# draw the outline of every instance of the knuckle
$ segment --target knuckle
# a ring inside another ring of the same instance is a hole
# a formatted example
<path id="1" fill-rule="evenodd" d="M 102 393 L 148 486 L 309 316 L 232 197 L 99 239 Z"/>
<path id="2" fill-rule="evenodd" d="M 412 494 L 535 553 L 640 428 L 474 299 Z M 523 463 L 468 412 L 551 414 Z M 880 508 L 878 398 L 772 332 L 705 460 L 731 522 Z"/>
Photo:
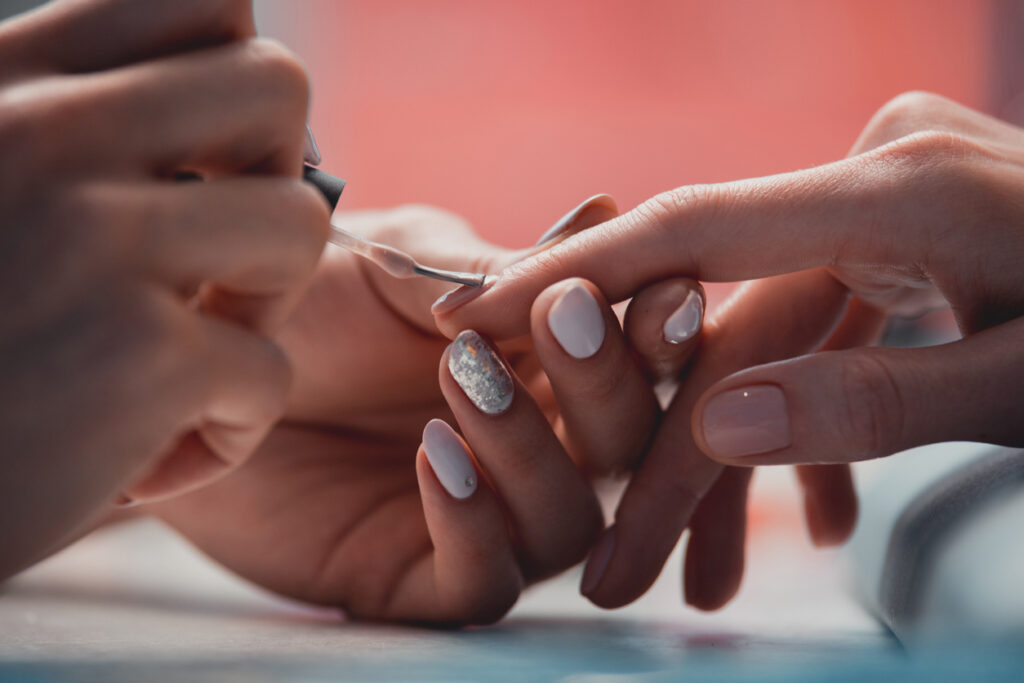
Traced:
<path id="1" fill-rule="evenodd" d="M 881 107 L 872 118 L 868 127 L 880 131 L 903 131 L 908 132 L 923 119 L 930 120 L 938 112 L 945 111 L 951 103 L 945 98 L 925 91 L 909 91 L 896 96 Z"/>
<path id="2" fill-rule="evenodd" d="M 705 186 L 684 186 L 659 193 L 643 203 L 637 208 L 638 212 L 650 222 L 658 224 L 668 223 L 679 216 L 691 214 L 695 210 L 704 205 L 708 192 Z"/>
<path id="3" fill-rule="evenodd" d="M 279 42 L 264 38 L 252 38 L 245 42 L 245 51 L 248 62 L 266 79 L 273 85 L 276 95 L 283 98 L 282 101 L 300 104 L 303 121 L 310 94 L 310 87 L 307 74 L 304 66 L 297 56 Z"/>
<path id="4" fill-rule="evenodd" d="M 941 207 L 944 212 L 963 198 L 965 190 L 976 192 L 984 189 L 987 181 L 984 169 L 998 158 L 993 151 L 973 140 L 959 134 L 937 130 L 925 130 L 912 133 L 867 153 L 864 159 L 868 166 L 877 168 L 880 177 L 887 179 L 882 191 L 889 192 L 896 190 L 927 200 L 929 205 Z"/>
<path id="5" fill-rule="evenodd" d="M 651 239 L 676 253 L 690 253 L 680 247 L 680 243 L 693 234 L 685 228 L 709 222 L 725 209 L 726 194 L 719 185 L 689 185 L 660 193 L 644 202 L 624 217 L 623 229 L 629 231 L 644 230 L 645 239 Z M 698 264 L 691 262 L 678 264 L 677 272 L 694 272 Z"/>
<path id="6" fill-rule="evenodd" d="M 947 131 L 932 129 L 927 129 L 914 132 L 899 138 L 877 150 L 871 156 L 890 165 L 905 165 L 917 170 L 935 170 L 959 172 L 965 163 L 981 157 L 990 157 L 991 153 L 986 147 L 962 135 Z"/>
<path id="7" fill-rule="evenodd" d="M 878 354 L 868 353 L 851 357 L 842 364 L 840 378 L 841 397 L 838 434 L 841 440 L 859 459 L 888 455 L 890 446 L 901 442 L 903 403 L 899 386 L 887 364 Z"/>
<path id="8" fill-rule="evenodd" d="M 876 166 L 887 183 L 879 189 L 884 192 L 898 191 L 909 197 L 916 197 L 922 206 L 936 211 L 935 219 L 922 236 L 931 241 L 949 232 L 957 232 L 962 221 L 976 223 L 979 215 L 986 215 L 1005 204 L 1001 201 L 999 179 L 1004 173 L 993 173 L 993 168 L 1003 169 L 1006 163 L 993 149 L 960 134 L 937 130 L 922 130 L 902 137 L 867 154 L 866 161 L 869 166 Z"/>
<path id="9" fill-rule="evenodd" d="M 855 153 L 879 147 L 915 133 L 946 131 L 971 130 L 971 120 L 977 116 L 968 108 L 944 97 L 927 92 L 911 91 L 897 96 L 880 108 L 871 119 L 854 148 Z"/>

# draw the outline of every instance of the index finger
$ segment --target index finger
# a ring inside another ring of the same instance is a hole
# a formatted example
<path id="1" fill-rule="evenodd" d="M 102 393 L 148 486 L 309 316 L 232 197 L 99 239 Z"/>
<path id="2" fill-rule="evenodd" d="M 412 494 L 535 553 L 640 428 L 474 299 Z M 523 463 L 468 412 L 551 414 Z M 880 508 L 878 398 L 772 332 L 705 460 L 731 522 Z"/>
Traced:
<path id="1" fill-rule="evenodd" d="M 913 250 L 921 248 L 911 229 L 917 226 L 932 229 L 951 225 L 956 218 L 950 206 L 964 191 L 946 165 L 933 162 L 937 159 L 967 159 L 964 150 L 971 144 L 948 134 L 929 133 L 909 137 L 852 158 L 808 170 L 724 184 L 684 187 L 656 196 L 630 212 L 505 269 L 486 291 L 457 308 L 443 311 L 437 316 L 438 327 L 449 336 L 469 326 L 502 340 L 526 332 L 531 301 L 549 284 L 575 276 L 594 282 L 611 301 L 621 301 L 652 282 L 680 275 L 707 282 L 748 280 L 829 265 L 920 262 Z"/>
<path id="2" fill-rule="evenodd" d="M 63 72 L 79 73 L 102 70 L 187 49 L 196 49 L 255 35 L 251 0 L 102 0 L 90 2 L 53 2 L 4 26 L 3 33 L 11 39 L 5 52 L 5 63 L 27 69 L 47 68 Z"/>

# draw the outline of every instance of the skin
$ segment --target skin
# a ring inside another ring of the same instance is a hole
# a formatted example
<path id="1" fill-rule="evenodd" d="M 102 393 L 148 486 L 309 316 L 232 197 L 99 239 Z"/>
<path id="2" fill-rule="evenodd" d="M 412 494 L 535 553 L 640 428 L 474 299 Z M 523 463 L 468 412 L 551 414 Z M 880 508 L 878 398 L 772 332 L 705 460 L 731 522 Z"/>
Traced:
<path id="1" fill-rule="evenodd" d="M 325 202 L 299 180 L 308 88 L 302 66 L 280 46 L 253 38 L 251 6 L 238 0 L 188 0 L 184 2 L 107 0 L 91 2 L 56 2 L 0 26 L 0 213 L 4 224 L 0 236 L 0 299 L 6 312 L 0 325 L 0 431 L 3 435 L 0 580 L 46 555 L 88 527 L 121 491 L 139 500 L 163 497 L 220 476 L 249 455 L 284 409 L 291 372 L 282 350 L 267 337 L 293 309 L 315 267 L 328 230 Z M 185 171 L 205 177 L 207 182 L 174 183 L 174 176 Z M 118 28 L 118 40 L 108 39 L 111 26 Z"/>
<path id="2" fill-rule="evenodd" d="M 296 378 L 286 417 L 255 456 L 231 476 L 192 494 L 146 507 L 228 568 L 267 588 L 305 601 L 341 607 L 351 617 L 439 624 L 490 623 L 506 613 L 525 586 L 574 566 L 585 557 L 604 524 L 590 477 L 628 470 L 652 433 L 660 412 L 649 381 L 641 371 L 608 304 L 594 285 L 584 282 L 601 308 L 607 336 L 591 358 L 575 359 L 562 350 L 546 324 L 548 310 L 575 281 L 557 283 L 542 292 L 532 308 L 529 336 L 503 345 L 506 362 L 517 378 L 512 406 L 499 416 L 482 414 L 467 398 L 447 370 L 447 340 L 438 332 L 428 309 L 446 285 L 428 280 L 394 280 L 367 262 L 333 247 L 328 251 L 308 293 L 279 337 L 295 364 Z M 526 255 L 483 244 L 460 218 L 432 208 L 405 207 L 396 210 L 347 214 L 348 229 L 406 250 L 423 263 L 459 270 L 495 271 Z M 465 501 L 453 498 L 438 483 L 420 445 L 421 429 L 433 417 L 457 427 L 476 462 L 479 485 Z M 616 214 L 613 206 L 583 213 L 566 229 L 572 233 Z"/>
<path id="3" fill-rule="evenodd" d="M 705 324 L 703 348 L 616 513 L 617 548 L 601 584 L 589 597 L 606 608 L 626 604 L 647 590 L 684 527 L 693 530 L 687 557 L 686 599 L 700 607 L 720 606 L 734 593 L 742 571 L 743 509 L 747 487 L 734 482 L 746 475 L 724 466 L 800 463 L 812 533 L 821 541 L 840 541 L 852 526 L 856 510 L 844 463 L 887 455 L 919 444 L 962 439 L 1013 445 L 1024 444 L 1019 404 L 1010 398 L 1020 394 L 1024 300 L 1022 195 L 1024 191 L 1024 131 L 933 95 L 912 92 L 890 102 L 872 119 L 846 160 L 804 171 L 713 186 L 683 187 L 656 197 L 628 213 L 504 271 L 488 293 L 437 319 L 446 334 L 469 325 L 500 338 L 519 334 L 528 319 L 529 301 L 549 283 L 572 275 L 593 280 L 613 302 L 624 299 L 661 278 L 683 275 L 706 281 L 758 280 L 741 291 L 719 316 Z M 791 442 L 773 451 L 741 457 L 713 450 L 705 433 L 704 408 L 724 391 L 764 385 L 778 387 L 784 395 Z M 945 346 L 907 350 L 869 348 L 888 314 L 917 314 L 936 306 L 951 306 L 964 338 Z M 694 549 L 698 537 L 724 539 Z M 713 505 L 718 514 L 700 514 L 703 507 Z"/>

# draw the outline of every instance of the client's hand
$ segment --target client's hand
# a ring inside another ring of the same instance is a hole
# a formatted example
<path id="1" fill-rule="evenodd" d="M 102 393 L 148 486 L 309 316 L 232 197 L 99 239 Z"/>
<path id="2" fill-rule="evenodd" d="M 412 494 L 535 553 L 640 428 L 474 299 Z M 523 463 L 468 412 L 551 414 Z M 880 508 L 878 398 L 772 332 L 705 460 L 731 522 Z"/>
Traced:
<path id="1" fill-rule="evenodd" d="M 506 270 L 489 292 L 438 319 L 447 334 L 470 325 L 501 338 L 523 332 L 533 296 L 549 283 L 571 276 L 589 277 L 613 300 L 625 299 L 650 282 L 679 273 L 714 282 L 780 275 L 751 284 L 706 332 L 704 349 L 616 514 L 614 555 L 591 598 L 603 606 L 625 605 L 651 584 L 683 527 L 692 528 L 687 570 L 699 535 L 705 537 L 702 574 L 737 577 L 742 570 L 742 519 L 748 469 L 725 469 L 720 464 L 839 463 L 881 456 L 929 442 L 963 439 L 1017 445 L 1024 443 L 1019 396 L 1024 377 L 1024 275 L 1019 263 L 1024 250 L 1024 131 L 937 97 L 913 93 L 888 104 L 870 123 L 848 159 L 808 171 L 721 185 L 682 188 L 657 197 L 624 216 Z M 938 347 L 908 350 L 866 348 L 889 313 L 914 314 L 938 304 L 952 305 L 965 340 Z M 833 529 L 846 533 L 854 507 L 847 501 L 845 513 L 819 494 L 807 507 L 813 511 L 829 510 Z M 841 470 L 803 470 L 805 477 L 837 477 L 836 490 L 849 492 L 848 476 Z M 718 488 L 730 491 L 718 508 L 703 514 Z M 704 604 L 721 604 L 736 587 L 727 585 Z"/>
<path id="2" fill-rule="evenodd" d="M 340 607 L 357 617 L 457 623 L 489 623 L 507 612 L 524 586 L 576 564 L 586 555 L 604 522 L 585 473 L 625 470 L 649 440 L 659 413 L 652 389 L 630 354 L 615 316 L 594 286 L 578 281 L 558 283 L 540 294 L 532 308 L 531 336 L 505 345 L 507 364 L 486 340 L 466 331 L 451 345 L 436 331 L 429 307 L 445 285 L 422 279 L 398 281 L 346 252 L 331 250 L 281 338 L 295 365 L 296 382 L 287 419 L 243 468 L 213 486 L 151 508 L 216 560 L 264 587 L 303 600 Z M 407 250 L 425 263 L 461 270 L 495 271 L 522 256 L 480 242 L 460 219 L 434 209 L 402 208 L 394 211 L 351 214 L 350 229 Z M 563 221 L 563 235 L 614 216 L 614 206 L 598 199 Z M 462 439 L 448 426 L 458 423 Z"/>

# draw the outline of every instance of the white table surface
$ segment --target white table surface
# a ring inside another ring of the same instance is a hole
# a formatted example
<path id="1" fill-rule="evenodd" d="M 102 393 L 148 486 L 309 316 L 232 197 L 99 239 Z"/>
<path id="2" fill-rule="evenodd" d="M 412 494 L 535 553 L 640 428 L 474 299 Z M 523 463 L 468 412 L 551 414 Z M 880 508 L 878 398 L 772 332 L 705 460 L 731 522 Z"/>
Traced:
<path id="1" fill-rule="evenodd" d="M 11 581 L 0 594 L 0 680 L 199 680 L 290 681 L 412 679 L 461 680 L 606 680 L 710 675 L 727 680 L 763 680 L 768 672 L 790 681 L 795 671 L 809 675 L 834 670 L 834 662 L 871 661 L 882 667 L 904 659 L 895 640 L 852 598 L 835 552 L 812 551 L 797 525 L 782 522 L 796 515 L 790 484 L 770 478 L 758 488 L 761 501 L 768 495 L 775 510 L 790 505 L 778 526 L 758 529 L 749 545 L 749 572 L 738 600 L 722 611 L 707 616 L 682 606 L 678 552 L 654 588 L 634 606 L 611 612 L 598 610 L 578 595 L 578 569 L 528 592 L 509 616 L 497 626 L 459 631 L 438 631 L 404 626 L 347 622 L 332 610 L 313 609 L 271 596 L 225 572 L 160 524 L 147 519 L 104 529 Z"/>

